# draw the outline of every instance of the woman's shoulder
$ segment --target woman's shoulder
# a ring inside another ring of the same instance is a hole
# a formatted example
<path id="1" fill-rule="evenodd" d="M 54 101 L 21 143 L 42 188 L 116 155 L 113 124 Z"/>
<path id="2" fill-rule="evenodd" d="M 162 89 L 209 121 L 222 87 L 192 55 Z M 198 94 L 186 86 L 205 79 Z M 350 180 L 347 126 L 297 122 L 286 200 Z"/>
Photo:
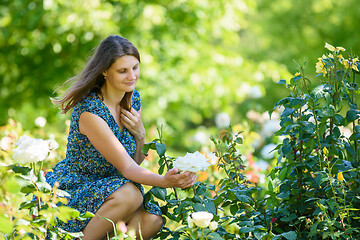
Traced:
<path id="1" fill-rule="evenodd" d="M 75 106 L 74 111 L 76 111 L 80 114 L 85 111 L 93 112 L 98 110 L 101 109 L 101 105 L 100 100 L 96 93 L 92 92 L 91 92 L 88 94 Z"/>

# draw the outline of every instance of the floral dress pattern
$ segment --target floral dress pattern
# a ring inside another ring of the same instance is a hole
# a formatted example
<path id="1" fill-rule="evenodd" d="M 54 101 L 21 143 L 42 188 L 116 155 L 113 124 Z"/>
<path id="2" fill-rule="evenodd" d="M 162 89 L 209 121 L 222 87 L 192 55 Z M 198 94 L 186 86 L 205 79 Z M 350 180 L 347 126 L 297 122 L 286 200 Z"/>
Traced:
<path id="1" fill-rule="evenodd" d="M 56 181 L 59 183 L 59 189 L 64 190 L 72 196 L 68 198 L 69 201 L 67 205 L 83 213 L 87 211 L 94 213 L 98 210 L 108 196 L 118 189 L 124 184 L 131 181 L 123 176 L 116 168 L 101 155 L 91 143 L 87 137 L 79 132 L 79 118 L 82 112 L 90 112 L 102 118 L 108 125 L 114 134 L 124 147 L 129 155 L 132 157 L 136 150 L 136 146 L 135 139 L 125 127 L 122 132 L 115 121 L 109 110 L 106 106 L 95 93 L 90 93 L 86 98 L 75 106 L 71 118 L 71 122 L 68 139 L 66 158 L 57 164 L 52 171 L 46 174 L 46 180 L 52 187 Z M 78 232 L 82 230 L 91 219 L 84 221 L 72 220 L 66 223 L 60 223 L 60 227 L 69 232 Z M 162 215 L 159 206 L 149 202 L 144 202 L 145 208 L 149 213 L 157 215 Z M 140 106 L 140 94 L 135 90 L 132 99 L 132 107 L 139 112 Z M 144 196 L 144 191 L 141 185 L 133 182 L 137 186 Z"/>

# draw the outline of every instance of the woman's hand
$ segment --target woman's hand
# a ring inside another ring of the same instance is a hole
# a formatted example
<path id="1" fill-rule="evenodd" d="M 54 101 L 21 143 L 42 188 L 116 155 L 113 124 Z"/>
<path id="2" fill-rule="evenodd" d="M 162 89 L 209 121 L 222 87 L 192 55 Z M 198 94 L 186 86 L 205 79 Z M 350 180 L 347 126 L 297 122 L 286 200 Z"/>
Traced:
<path id="1" fill-rule="evenodd" d="M 165 175 L 164 178 L 166 183 L 165 186 L 168 187 L 182 188 L 182 189 L 190 187 L 194 185 L 196 181 L 196 173 L 191 172 L 187 171 L 183 173 L 177 175 L 178 171 L 176 168 L 172 168 L 174 169 L 170 169 Z"/>
<path id="2" fill-rule="evenodd" d="M 123 109 L 122 108 L 120 116 L 121 122 L 129 131 L 135 138 L 135 140 L 144 140 L 145 138 L 145 129 L 141 120 L 141 115 L 133 108 L 132 107 L 130 111 Z"/>

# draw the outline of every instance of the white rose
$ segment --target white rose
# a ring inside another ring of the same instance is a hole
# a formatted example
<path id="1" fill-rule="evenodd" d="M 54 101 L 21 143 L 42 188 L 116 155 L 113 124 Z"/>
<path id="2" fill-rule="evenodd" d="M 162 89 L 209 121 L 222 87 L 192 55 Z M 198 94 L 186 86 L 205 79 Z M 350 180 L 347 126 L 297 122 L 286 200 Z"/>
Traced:
<path id="1" fill-rule="evenodd" d="M 7 136 L 3 137 L 0 141 L 0 148 L 4 150 L 5 151 L 10 151 L 11 149 L 11 138 Z"/>
<path id="2" fill-rule="evenodd" d="M 230 124 L 230 117 L 226 112 L 222 112 L 222 113 L 217 114 L 215 118 L 215 122 L 217 127 L 220 129 L 227 128 Z"/>
<path id="3" fill-rule="evenodd" d="M 261 155 L 266 159 L 270 159 L 274 157 L 275 152 L 273 151 L 277 146 L 276 144 L 272 143 L 266 145 L 262 148 L 261 153 Z"/>
<path id="4" fill-rule="evenodd" d="M 249 91 L 248 93 L 248 97 L 251 98 L 255 99 L 260 98 L 264 95 L 263 94 L 259 86 L 252 86 Z"/>
<path id="5" fill-rule="evenodd" d="M 178 157 L 174 162 L 173 166 L 183 172 L 188 171 L 192 172 L 205 171 L 210 165 L 207 158 L 202 154 L 197 151 L 193 153 L 188 153 L 183 157 Z"/>
<path id="6" fill-rule="evenodd" d="M 215 231 L 218 227 L 218 223 L 215 221 L 211 221 L 209 225 L 210 230 Z"/>
<path id="7" fill-rule="evenodd" d="M 205 228 L 209 226 L 211 221 L 213 217 L 213 214 L 204 211 L 200 211 L 191 214 L 192 220 L 195 225 L 201 228 Z"/>
<path id="8" fill-rule="evenodd" d="M 272 136 L 276 132 L 281 128 L 279 120 L 269 120 L 265 122 L 263 126 L 262 131 L 261 131 L 263 136 L 268 137 Z"/>
<path id="9" fill-rule="evenodd" d="M 189 228 L 193 228 L 194 227 L 194 223 L 191 217 L 189 215 L 187 218 L 188 226 Z"/>
<path id="10" fill-rule="evenodd" d="M 59 144 L 53 139 L 49 139 L 51 140 L 47 140 L 47 141 L 49 145 L 50 150 L 54 150 L 58 148 L 59 146 Z"/>
<path id="11" fill-rule="evenodd" d="M 37 127 L 43 127 L 45 126 L 47 121 L 44 117 L 40 116 L 36 118 L 34 122 Z"/>
<path id="12" fill-rule="evenodd" d="M 22 135 L 24 136 L 21 136 L 17 143 L 17 147 L 14 151 L 13 158 L 16 162 L 21 163 L 30 163 L 35 162 L 42 161 L 47 157 L 50 150 L 49 147 L 49 142 L 41 139 L 35 139 L 28 136 L 26 135 Z"/>

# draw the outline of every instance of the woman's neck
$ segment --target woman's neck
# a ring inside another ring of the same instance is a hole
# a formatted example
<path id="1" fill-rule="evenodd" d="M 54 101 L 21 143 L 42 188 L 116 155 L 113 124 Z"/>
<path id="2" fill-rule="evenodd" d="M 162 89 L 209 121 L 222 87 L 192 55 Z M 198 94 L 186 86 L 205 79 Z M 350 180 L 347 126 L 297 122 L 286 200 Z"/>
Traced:
<path id="1" fill-rule="evenodd" d="M 125 92 L 114 91 L 106 87 L 106 85 L 105 83 L 101 90 L 103 98 L 103 102 L 108 106 L 115 109 L 120 106 L 120 103 L 123 98 L 125 94 Z"/>

